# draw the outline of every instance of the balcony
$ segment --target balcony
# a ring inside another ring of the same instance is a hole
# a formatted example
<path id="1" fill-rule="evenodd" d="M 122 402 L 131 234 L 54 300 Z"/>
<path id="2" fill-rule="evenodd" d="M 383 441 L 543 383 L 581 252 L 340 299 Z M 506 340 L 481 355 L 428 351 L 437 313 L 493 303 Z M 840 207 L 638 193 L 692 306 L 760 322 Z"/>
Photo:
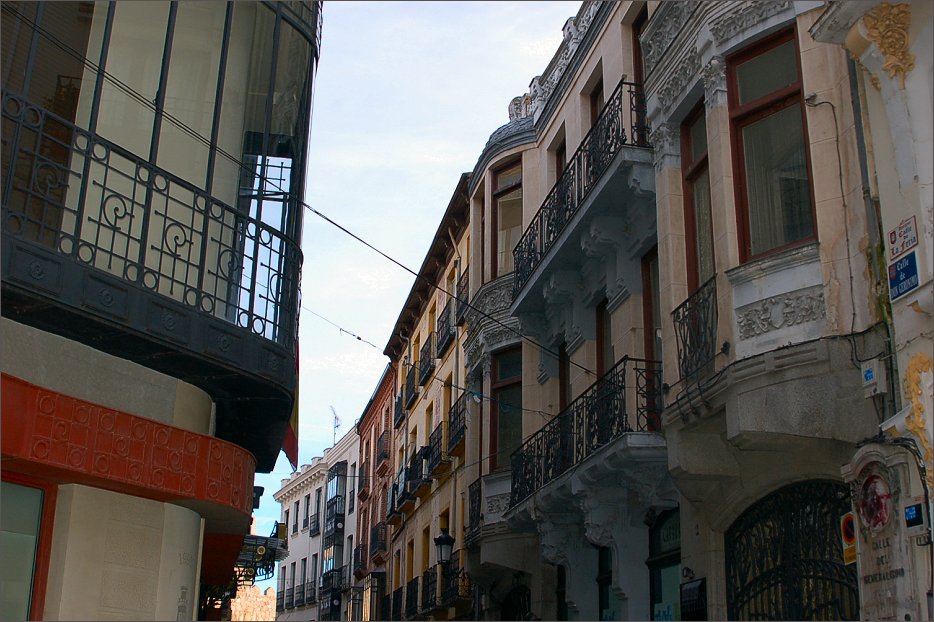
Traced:
<path id="1" fill-rule="evenodd" d="M 469 307 L 469 271 L 465 270 L 461 275 L 457 283 L 457 292 L 456 290 L 457 300 L 455 306 L 455 310 L 454 321 L 456 326 L 461 326 L 464 322 L 466 312 Z"/>
<path id="2" fill-rule="evenodd" d="M 316 512 L 310 516 L 309 521 L 309 536 L 315 536 L 320 534 L 320 513 Z"/>
<path id="3" fill-rule="evenodd" d="M 359 543 L 354 549 L 352 566 L 354 577 L 357 579 L 362 579 L 366 574 L 368 566 L 367 543 Z"/>
<path id="4" fill-rule="evenodd" d="M 370 489 L 370 465 L 368 461 L 361 464 L 358 476 L 358 489 L 357 494 L 361 502 L 365 501 L 369 497 Z"/>
<path id="5" fill-rule="evenodd" d="M 432 481 L 428 469 L 430 453 L 430 447 L 424 446 L 413 453 L 408 462 L 406 479 L 408 492 L 418 498 L 424 497 L 430 490 Z"/>
<path id="6" fill-rule="evenodd" d="M 589 387 L 562 412 L 524 442 L 512 455 L 510 506 L 514 506 L 574 467 L 580 464 L 617 439 L 631 432 L 658 432 L 662 407 L 661 394 L 661 363 L 625 357 L 608 372 Z"/>
<path id="7" fill-rule="evenodd" d="M 456 328 L 452 321 L 452 312 L 453 300 L 449 299 L 438 318 L 436 330 L 437 338 L 437 357 L 442 359 L 450 346 L 454 343 L 456 335 Z"/>
<path id="8" fill-rule="evenodd" d="M 419 611 L 424 615 L 434 610 L 438 605 L 437 591 L 438 583 L 438 566 L 432 566 L 426 570 L 422 576 L 422 582 L 421 599 Z"/>
<path id="9" fill-rule="evenodd" d="M 285 601 L 285 594 L 284 590 L 278 590 L 276 597 L 276 611 L 279 612 L 284 611 L 285 607 L 284 605 Z"/>
<path id="10" fill-rule="evenodd" d="M 394 621 L 399 621 L 403 620 L 402 613 L 403 615 L 403 609 L 405 593 L 405 587 L 400 587 L 392 592 L 391 613 L 390 619 Z"/>
<path id="11" fill-rule="evenodd" d="M 448 436 L 447 450 L 450 457 L 456 456 L 463 457 L 465 450 L 465 443 L 466 419 L 468 394 L 465 391 L 452 405 L 449 413 Z"/>
<path id="12" fill-rule="evenodd" d="M 304 516 L 302 520 L 302 530 L 308 529 L 309 525 L 309 516 Z"/>
<path id="13" fill-rule="evenodd" d="M 327 592 L 333 591 L 338 591 L 343 588 L 345 567 L 341 566 L 325 572 L 321 576 L 319 591 L 319 599 L 325 598 Z"/>
<path id="14" fill-rule="evenodd" d="M 407 369 L 404 396 L 404 400 L 397 400 L 394 422 L 394 427 L 397 427 L 403 421 L 404 413 L 402 406 L 409 409 L 414 403 L 418 394 L 416 380 L 418 370 L 415 366 L 411 366 Z"/>
<path id="15" fill-rule="evenodd" d="M 451 461 L 448 451 L 449 442 L 448 437 L 449 423 L 443 420 L 438 423 L 435 429 L 431 434 L 429 438 L 428 469 L 428 475 L 432 477 L 443 474 L 449 471 L 451 467 Z"/>
<path id="16" fill-rule="evenodd" d="M 717 311 L 716 278 L 714 275 L 672 312 L 672 317 L 677 341 L 679 370 L 682 379 L 690 378 L 699 373 L 703 374 L 711 370 L 706 369 L 717 353 Z"/>
<path id="17" fill-rule="evenodd" d="M 419 577 L 414 577 L 405 585 L 405 619 L 413 619 L 418 615 L 419 609 Z"/>
<path id="18" fill-rule="evenodd" d="M 305 595 L 305 584 L 300 584 L 295 587 L 294 598 L 294 606 L 299 607 L 304 606 L 306 602 Z"/>
<path id="19" fill-rule="evenodd" d="M 290 609 L 294 608 L 294 587 L 289 587 L 285 589 L 284 604 L 285 609 Z"/>
<path id="20" fill-rule="evenodd" d="M 305 605 L 311 605 L 317 603 L 317 596 L 316 581 L 314 578 L 311 580 L 306 582 L 304 587 L 305 597 Z"/>
<path id="21" fill-rule="evenodd" d="M 402 503 L 402 498 L 408 494 L 404 491 L 404 483 L 400 485 L 398 479 L 390 486 L 387 508 L 386 522 L 388 525 L 395 526 L 401 523 L 402 517 L 401 507 Z"/>
<path id="22" fill-rule="evenodd" d="M 392 443 L 390 432 L 389 430 L 384 430 L 377 439 L 376 448 L 376 472 L 377 476 L 383 476 L 390 471 L 391 467 L 390 458 L 391 443 Z"/>
<path id="23" fill-rule="evenodd" d="M 465 539 L 469 542 L 475 541 L 479 535 L 482 524 L 482 508 L 481 504 L 482 498 L 482 478 L 478 478 L 468 486 L 468 510 L 467 523 L 465 531 Z"/>
<path id="24" fill-rule="evenodd" d="M 419 354 L 418 369 L 418 386 L 425 386 L 429 380 L 436 366 L 435 360 L 437 355 L 435 346 L 436 342 L 436 333 L 430 332 L 426 337 L 425 342 L 421 347 Z"/>
<path id="25" fill-rule="evenodd" d="M 388 556 L 388 530 L 385 522 L 379 522 L 370 529 L 370 558 L 373 564 L 377 566 L 384 564 Z"/>
<path id="26" fill-rule="evenodd" d="M 338 535 L 342 535 L 344 530 L 345 510 L 345 497 L 341 494 L 328 500 L 326 507 L 324 536 Z"/>
<path id="27" fill-rule="evenodd" d="M 2 272 L 3 316 L 83 343 L 198 386 L 210 394 L 216 405 L 216 436 L 246 448 L 255 455 L 259 472 L 273 470 L 295 390 L 295 354 L 301 250 L 293 239 L 241 209 L 223 203 L 194 186 L 105 139 L 59 118 L 41 106 L 4 90 L 2 105 L 3 128 Z M 284 212 L 301 211 L 296 198 L 278 206 Z"/>
<path id="28" fill-rule="evenodd" d="M 444 607 L 455 607 L 460 604 L 470 604 L 473 596 L 473 589 L 469 575 L 458 565 L 459 556 L 455 554 L 450 562 L 440 565 L 442 583 L 440 605 Z"/>

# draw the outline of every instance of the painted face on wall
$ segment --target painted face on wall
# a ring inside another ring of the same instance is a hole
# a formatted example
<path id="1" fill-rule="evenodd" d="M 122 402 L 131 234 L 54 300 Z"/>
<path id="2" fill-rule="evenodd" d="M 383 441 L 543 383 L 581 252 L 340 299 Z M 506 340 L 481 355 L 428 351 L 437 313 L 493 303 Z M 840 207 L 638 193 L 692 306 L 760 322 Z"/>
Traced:
<path id="1" fill-rule="evenodd" d="M 880 475 L 871 475 L 864 481 L 857 506 L 858 513 L 863 524 L 873 532 L 878 532 L 888 524 L 892 513 L 892 496 L 887 482 Z"/>

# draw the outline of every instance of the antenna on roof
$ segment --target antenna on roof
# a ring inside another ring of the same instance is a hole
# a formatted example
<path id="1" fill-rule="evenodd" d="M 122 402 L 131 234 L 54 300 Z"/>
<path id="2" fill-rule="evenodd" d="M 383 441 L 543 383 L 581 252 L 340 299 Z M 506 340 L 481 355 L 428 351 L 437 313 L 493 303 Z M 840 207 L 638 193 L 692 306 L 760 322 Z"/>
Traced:
<path id="1" fill-rule="evenodd" d="M 333 421 L 332 444 L 333 447 L 336 443 L 336 435 L 337 431 L 340 426 L 340 420 L 336 411 L 332 404 L 330 407 L 330 409 L 333 415 Z"/>

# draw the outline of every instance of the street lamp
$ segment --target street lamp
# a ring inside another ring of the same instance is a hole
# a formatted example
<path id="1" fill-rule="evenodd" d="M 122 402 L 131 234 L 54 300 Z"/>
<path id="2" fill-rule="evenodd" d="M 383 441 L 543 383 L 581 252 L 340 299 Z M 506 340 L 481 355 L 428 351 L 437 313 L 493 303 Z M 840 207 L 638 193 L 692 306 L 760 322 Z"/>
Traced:
<path id="1" fill-rule="evenodd" d="M 452 552 L 455 538 L 450 535 L 448 528 L 442 528 L 441 533 L 438 537 L 434 538 L 434 542 L 437 548 L 437 554 L 438 560 L 442 563 L 448 563 L 451 559 Z"/>

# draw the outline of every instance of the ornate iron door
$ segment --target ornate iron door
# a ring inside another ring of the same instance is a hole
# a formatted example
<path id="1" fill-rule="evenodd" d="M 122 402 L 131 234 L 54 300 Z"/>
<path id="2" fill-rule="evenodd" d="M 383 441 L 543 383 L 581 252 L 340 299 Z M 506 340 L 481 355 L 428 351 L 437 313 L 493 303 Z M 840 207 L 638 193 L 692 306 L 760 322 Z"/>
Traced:
<path id="1" fill-rule="evenodd" d="M 808 481 L 787 486 L 756 502 L 737 519 L 725 534 L 725 545 L 728 615 L 731 620 L 859 620 L 859 596 L 855 564 L 844 566 L 838 524 L 842 515 L 851 509 L 848 489 L 842 484 L 830 481 Z"/>

